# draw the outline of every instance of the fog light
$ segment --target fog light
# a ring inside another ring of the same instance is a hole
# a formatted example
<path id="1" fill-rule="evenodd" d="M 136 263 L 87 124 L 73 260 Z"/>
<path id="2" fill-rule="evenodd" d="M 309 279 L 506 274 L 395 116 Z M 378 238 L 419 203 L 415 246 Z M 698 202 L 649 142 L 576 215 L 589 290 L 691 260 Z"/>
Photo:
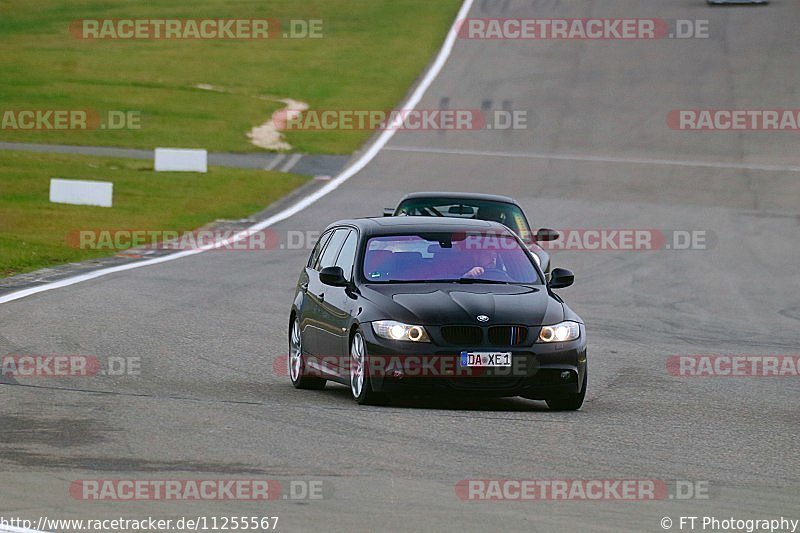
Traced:
<path id="1" fill-rule="evenodd" d="M 560 374 L 560 379 L 561 377 L 562 381 L 569 381 L 571 377 L 572 373 L 569 371 L 562 371 Z"/>

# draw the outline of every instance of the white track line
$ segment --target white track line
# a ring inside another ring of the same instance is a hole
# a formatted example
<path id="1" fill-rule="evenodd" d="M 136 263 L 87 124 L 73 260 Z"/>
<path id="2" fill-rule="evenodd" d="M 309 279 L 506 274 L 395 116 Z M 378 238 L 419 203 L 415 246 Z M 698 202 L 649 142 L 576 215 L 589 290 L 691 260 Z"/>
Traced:
<path id="1" fill-rule="evenodd" d="M 279 171 L 286 173 L 290 171 L 297 163 L 301 159 L 304 154 L 293 154 L 285 164 L 281 167 Z"/>
<path id="2" fill-rule="evenodd" d="M 264 168 L 266 170 L 272 170 L 287 156 L 284 154 L 280 154 L 276 156 L 275 156 L 271 162 L 270 161 L 269 165 Z"/>
<path id="3" fill-rule="evenodd" d="M 402 117 L 398 115 L 394 122 L 387 127 L 360 158 L 320 189 L 280 212 L 213 246 L 202 247 L 148 260 L 102 269 L 39 286 L 25 289 L 0 296 L 0 304 L 24 298 L 32 295 L 98 278 L 110 274 L 166 262 L 201 253 L 210 249 L 227 245 L 245 238 L 253 232 L 261 230 L 290 217 L 301 211 L 336 189 L 351 177 L 363 169 L 379 152 L 385 146 L 402 124 Z M 457 38 L 458 22 L 467 16 L 474 0 L 465 0 L 462 5 L 434 62 L 428 70 L 419 84 L 401 108 L 406 109 L 414 109 L 429 87 L 443 68 L 453 49 Z"/>
<path id="4" fill-rule="evenodd" d="M 800 172 L 800 166 L 784 165 L 768 165 L 682 160 L 674 160 L 639 158 L 622 158 L 602 156 L 592 156 L 565 154 L 555 154 L 515 152 L 490 151 L 455 149 L 444 149 L 408 146 L 393 146 L 384 148 L 387 151 L 408 152 L 489 157 L 518 158 L 592 162 L 641 164 L 715 168 L 789 172 Z"/>

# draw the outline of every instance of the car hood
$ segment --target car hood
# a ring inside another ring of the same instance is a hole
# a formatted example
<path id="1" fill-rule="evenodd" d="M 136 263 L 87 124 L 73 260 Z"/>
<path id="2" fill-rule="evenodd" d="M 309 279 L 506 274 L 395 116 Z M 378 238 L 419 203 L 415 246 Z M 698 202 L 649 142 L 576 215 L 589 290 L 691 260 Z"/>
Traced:
<path id="1" fill-rule="evenodd" d="M 558 323 L 565 318 L 562 304 L 550 296 L 544 286 L 485 284 L 457 284 L 451 283 L 439 285 L 419 283 L 406 284 L 372 284 L 362 289 L 362 295 L 376 306 L 361 320 L 368 321 L 383 319 L 391 319 L 413 324 L 430 325 L 460 324 L 518 324 L 533 326 Z M 486 315 L 490 319 L 484 323 L 477 321 L 478 315 Z"/>

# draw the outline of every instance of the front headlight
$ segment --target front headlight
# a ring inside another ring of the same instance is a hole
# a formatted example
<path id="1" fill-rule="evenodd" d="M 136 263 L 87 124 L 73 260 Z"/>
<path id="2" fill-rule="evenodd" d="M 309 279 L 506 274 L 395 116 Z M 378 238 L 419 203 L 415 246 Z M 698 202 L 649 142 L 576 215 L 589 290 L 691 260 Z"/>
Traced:
<path id="1" fill-rule="evenodd" d="M 386 320 L 372 322 L 373 331 L 380 337 L 392 340 L 399 340 L 417 342 L 431 342 L 425 330 L 422 326 L 404 324 L 396 321 Z"/>
<path id="2" fill-rule="evenodd" d="M 558 324 L 550 326 L 543 326 L 538 337 L 538 342 L 546 343 L 571 341 L 580 337 L 580 328 L 578 322 L 569 321 L 565 321 Z"/>

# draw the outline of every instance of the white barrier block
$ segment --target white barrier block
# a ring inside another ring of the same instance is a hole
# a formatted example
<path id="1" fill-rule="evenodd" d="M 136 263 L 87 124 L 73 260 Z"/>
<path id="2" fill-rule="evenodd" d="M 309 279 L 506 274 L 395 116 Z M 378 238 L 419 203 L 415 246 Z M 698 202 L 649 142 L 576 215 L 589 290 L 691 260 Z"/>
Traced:
<path id="1" fill-rule="evenodd" d="M 50 202 L 83 205 L 91 205 L 105 207 L 112 207 L 113 187 L 113 183 L 109 182 L 91 181 L 52 178 L 50 184 Z"/>
<path id="2" fill-rule="evenodd" d="M 207 173 L 207 151 L 200 149 L 178 149 L 156 148 L 154 165 L 155 171 L 189 171 Z"/>

